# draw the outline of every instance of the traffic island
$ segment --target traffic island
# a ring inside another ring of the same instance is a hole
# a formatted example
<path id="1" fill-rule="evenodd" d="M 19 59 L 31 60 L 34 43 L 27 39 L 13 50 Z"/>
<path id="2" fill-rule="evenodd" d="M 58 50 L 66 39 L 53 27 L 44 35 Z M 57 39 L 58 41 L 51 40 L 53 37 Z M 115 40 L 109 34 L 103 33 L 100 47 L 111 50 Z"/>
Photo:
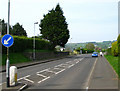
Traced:
<path id="1" fill-rule="evenodd" d="M 7 87 L 7 84 L 6 83 L 2 84 L 2 91 L 21 91 L 27 88 L 29 86 L 27 84 L 21 83 L 20 82 L 15 85 L 16 86 Z"/>

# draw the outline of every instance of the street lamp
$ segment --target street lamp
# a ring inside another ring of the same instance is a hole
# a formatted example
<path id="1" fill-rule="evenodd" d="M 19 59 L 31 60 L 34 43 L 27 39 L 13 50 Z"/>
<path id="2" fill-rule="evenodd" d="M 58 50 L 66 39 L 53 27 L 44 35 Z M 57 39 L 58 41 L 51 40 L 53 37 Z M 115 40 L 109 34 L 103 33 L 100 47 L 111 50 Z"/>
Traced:
<path id="1" fill-rule="evenodd" d="M 34 33 L 33 46 L 33 60 L 35 60 L 35 24 L 38 24 L 38 22 L 35 22 L 34 25 Z"/>
<path id="2" fill-rule="evenodd" d="M 10 87 L 10 83 L 9 70 L 10 65 L 9 58 L 9 47 L 7 47 L 7 55 L 6 68 L 6 82 L 7 82 L 6 86 L 9 87 Z M 7 34 L 9 34 L 9 28 L 10 16 L 10 0 L 8 0 L 8 17 L 7 30 Z"/>

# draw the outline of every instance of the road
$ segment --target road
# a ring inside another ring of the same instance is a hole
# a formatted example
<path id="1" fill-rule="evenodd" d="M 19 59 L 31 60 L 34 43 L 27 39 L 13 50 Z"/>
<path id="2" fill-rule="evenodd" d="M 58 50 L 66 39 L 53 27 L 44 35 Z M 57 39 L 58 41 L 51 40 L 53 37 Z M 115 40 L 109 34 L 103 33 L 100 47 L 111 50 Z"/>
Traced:
<path id="1" fill-rule="evenodd" d="M 87 89 L 85 90 L 92 89 L 118 89 L 118 81 L 116 73 L 114 71 L 105 58 L 103 57 L 92 58 L 91 55 L 92 54 L 86 54 L 82 55 L 79 55 L 75 56 L 67 57 L 63 59 L 58 60 L 42 64 L 40 64 L 23 68 L 19 69 L 18 70 L 18 81 L 21 82 L 28 84 L 28 88 L 26 89 Z M 2 82 L 5 82 L 5 73 L 2 73 L 3 77 Z"/>

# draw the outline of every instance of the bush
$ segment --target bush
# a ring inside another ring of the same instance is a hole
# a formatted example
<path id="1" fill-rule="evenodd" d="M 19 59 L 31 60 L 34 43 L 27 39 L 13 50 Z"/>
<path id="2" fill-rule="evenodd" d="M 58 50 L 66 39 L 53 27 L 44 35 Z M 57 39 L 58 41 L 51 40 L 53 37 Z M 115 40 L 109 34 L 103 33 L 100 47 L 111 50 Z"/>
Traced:
<path id="1" fill-rule="evenodd" d="M 111 48 L 108 48 L 107 51 L 107 55 L 112 55 Z"/>
<path id="2" fill-rule="evenodd" d="M 116 40 L 113 44 L 112 42 L 112 47 L 111 51 L 113 56 L 118 56 L 118 44 Z"/>
<path id="3" fill-rule="evenodd" d="M 13 53 L 18 52 L 23 52 L 28 49 L 33 49 L 33 38 L 30 38 L 22 36 L 23 37 L 17 36 L 13 36 L 14 40 L 14 44 L 9 48 L 9 51 Z M 35 41 L 35 46 L 36 50 L 51 50 L 50 42 L 43 40 L 39 38 L 36 38 Z M 6 50 L 7 48 L 3 46 L 2 48 L 2 52 L 5 53 L 6 53 Z"/>
<path id="4" fill-rule="evenodd" d="M 118 43 L 117 41 L 118 45 L 118 51 L 119 49 L 118 53 L 119 57 L 120 57 L 120 33 L 117 39 Z"/>

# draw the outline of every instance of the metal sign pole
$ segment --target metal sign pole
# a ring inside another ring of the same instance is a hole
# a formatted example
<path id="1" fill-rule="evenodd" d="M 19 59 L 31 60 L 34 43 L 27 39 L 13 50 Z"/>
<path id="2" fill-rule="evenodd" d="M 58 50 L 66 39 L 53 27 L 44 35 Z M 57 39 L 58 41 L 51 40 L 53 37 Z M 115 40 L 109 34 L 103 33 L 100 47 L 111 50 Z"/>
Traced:
<path id="1" fill-rule="evenodd" d="M 7 80 L 6 78 L 7 82 L 7 87 L 10 87 L 10 82 L 9 78 L 10 80 L 9 75 L 9 69 L 10 65 L 9 58 L 9 47 L 7 47 L 7 55 L 6 68 L 6 76 Z M 9 26 L 10 14 L 10 0 L 8 0 L 8 17 L 7 30 L 7 34 L 9 34 Z"/>

